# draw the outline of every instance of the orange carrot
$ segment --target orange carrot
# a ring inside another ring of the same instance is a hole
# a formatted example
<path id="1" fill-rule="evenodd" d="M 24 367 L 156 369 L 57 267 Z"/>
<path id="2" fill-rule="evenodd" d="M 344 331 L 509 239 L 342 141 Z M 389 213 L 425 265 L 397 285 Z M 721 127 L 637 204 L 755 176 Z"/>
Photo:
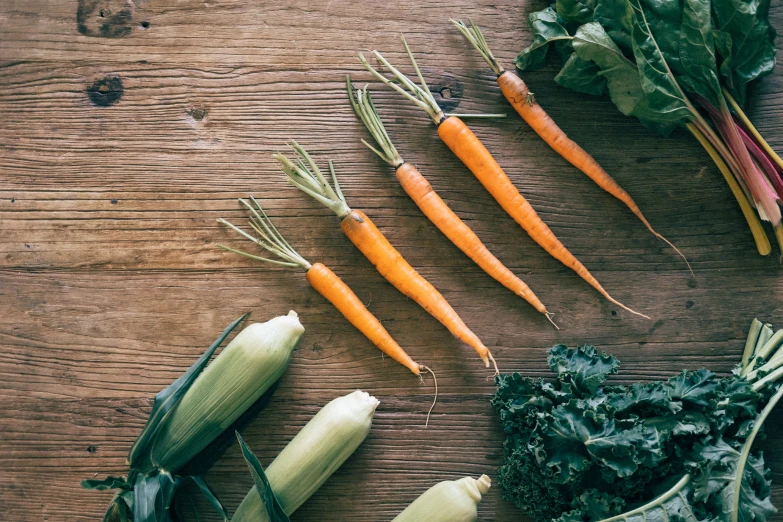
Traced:
<path id="1" fill-rule="evenodd" d="M 349 100 L 356 113 L 373 136 L 380 150 L 362 140 L 366 145 L 387 163 L 396 168 L 396 177 L 405 191 L 428 218 L 442 232 L 460 249 L 489 275 L 516 294 L 529 302 L 536 310 L 545 315 L 550 322 L 557 328 L 545 306 L 525 283 L 517 277 L 491 253 L 478 237 L 449 207 L 433 189 L 431 185 L 415 166 L 404 161 L 392 143 L 379 116 L 366 87 L 354 93 L 349 77 L 346 77 Z"/>
<path id="2" fill-rule="evenodd" d="M 348 206 L 337 182 L 332 163 L 329 163 L 334 190 L 306 150 L 293 141 L 291 144 L 297 156 L 295 163 L 282 154 L 273 155 L 279 162 L 290 183 L 331 209 L 341 220 L 341 227 L 344 233 L 376 268 L 382 276 L 404 294 L 415 301 L 445 326 L 453 335 L 473 348 L 488 367 L 491 360 L 497 372 L 497 366 L 489 350 L 467 326 L 439 292 L 407 262 L 363 212 L 352 209 Z"/>
<path id="3" fill-rule="evenodd" d="M 320 263 L 311 264 L 296 252 L 279 233 L 256 200 L 250 196 L 255 208 L 243 199 L 238 200 L 251 212 L 250 224 L 257 236 L 249 234 L 221 218 L 217 221 L 228 226 L 240 234 L 280 258 L 270 259 L 254 255 L 221 245 L 219 247 L 253 259 L 285 266 L 300 267 L 306 270 L 306 278 L 309 284 L 340 311 L 347 320 L 352 324 L 383 352 L 418 376 L 423 369 L 430 371 L 427 367 L 416 362 L 399 346 L 379 321 L 366 307 L 351 289 L 335 274 L 327 267 Z"/>
<path id="4" fill-rule="evenodd" d="M 630 195 L 615 182 L 593 157 L 572 140 L 565 133 L 536 101 L 534 95 L 528 88 L 524 81 L 511 71 L 504 70 L 495 59 L 485 40 L 479 27 L 471 22 L 469 26 L 460 21 L 450 20 L 479 52 L 497 75 L 497 82 L 504 96 L 516 111 L 533 130 L 556 152 L 570 163 L 589 177 L 601 188 L 625 204 L 653 235 L 667 244 L 683 258 L 691 271 L 690 264 L 681 251 L 663 236 L 654 230 Z"/>
<path id="5" fill-rule="evenodd" d="M 555 236 L 524 197 L 519 192 L 493 157 L 480 141 L 460 119 L 454 116 L 446 117 L 438 105 L 426 84 L 411 52 L 403 37 L 403 44 L 421 84 L 417 85 L 389 63 L 379 52 L 373 51 L 375 58 L 394 75 L 397 82 L 391 81 L 370 65 L 360 52 L 359 59 L 369 72 L 426 111 L 438 128 L 439 136 L 463 162 L 506 211 L 531 237 L 551 255 L 573 270 L 611 302 L 632 313 L 649 319 L 649 317 L 633 310 L 612 298 L 582 264 L 575 258 Z"/>
<path id="6" fill-rule="evenodd" d="M 366 307 L 351 289 L 335 274 L 327 267 L 320 263 L 315 263 L 306 271 L 306 278 L 310 285 L 337 308 L 347 320 L 368 338 L 375 345 L 383 352 L 410 370 L 418 376 L 422 368 L 420 364 L 415 362 L 397 343 L 390 335 L 380 322 Z"/>

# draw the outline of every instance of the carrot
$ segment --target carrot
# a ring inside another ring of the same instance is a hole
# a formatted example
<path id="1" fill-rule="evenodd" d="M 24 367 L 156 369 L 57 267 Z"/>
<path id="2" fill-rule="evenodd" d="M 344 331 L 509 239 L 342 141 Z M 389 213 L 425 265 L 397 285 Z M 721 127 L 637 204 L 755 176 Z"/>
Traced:
<path id="1" fill-rule="evenodd" d="M 347 285 L 327 267 L 320 263 L 311 264 L 296 252 L 287 242 L 272 223 L 258 202 L 251 196 L 255 208 L 243 199 L 238 200 L 251 212 L 250 224 L 257 236 L 252 235 L 238 228 L 222 218 L 217 220 L 281 259 L 271 259 L 257 256 L 222 245 L 216 245 L 224 249 L 253 259 L 291 267 L 299 267 L 306 270 L 306 279 L 311 286 L 338 309 L 346 319 L 368 338 L 371 342 L 383 352 L 418 376 L 422 370 L 430 371 L 429 368 L 414 361 L 397 343 L 378 320 Z"/>
<path id="2" fill-rule="evenodd" d="M 362 211 L 349 208 L 337 182 L 332 162 L 329 164 L 334 190 L 306 150 L 293 141 L 291 145 L 296 154 L 296 163 L 280 153 L 273 155 L 279 162 L 290 183 L 329 208 L 341 219 L 341 230 L 376 268 L 378 272 L 401 292 L 415 301 L 440 322 L 457 338 L 472 347 L 488 367 L 491 360 L 497 373 L 497 366 L 490 352 L 477 336 L 468 328 L 459 316 L 438 291 L 408 263 Z"/>
<path id="3" fill-rule="evenodd" d="M 461 21 L 450 20 L 456 27 L 479 52 L 497 75 L 497 82 L 504 96 L 523 119 L 553 150 L 590 178 L 601 188 L 625 204 L 653 235 L 667 244 L 683 258 L 692 274 L 692 270 L 688 261 L 681 251 L 663 236 L 654 230 L 630 195 L 615 182 L 593 157 L 567 136 L 566 134 L 537 102 L 534 95 L 528 88 L 524 81 L 511 71 L 504 70 L 495 59 L 485 40 L 480 28 L 471 22 L 469 26 Z"/>
<path id="4" fill-rule="evenodd" d="M 423 109 L 438 127 L 438 134 L 444 142 L 463 162 L 506 211 L 530 236 L 552 256 L 573 270 L 607 299 L 618 306 L 632 313 L 649 319 L 649 317 L 633 310 L 612 298 L 594 277 L 589 272 L 565 247 L 556 237 L 514 185 L 483 144 L 461 120 L 454 116 L 446 117 L 438 105 L 426 83 L 403 36 L 403 44 L 422 86 L 419 86 L 395 68 L 377 51 L 372 51 L 375 58 L 392 73 L 397 81 L 393 82 L 373 68 L 360 52 L 359 57 L 365 68 L 381 81 L 394 89 Z"/>
<path id="5" fill-rule="evenodd" d="M 525 283 L 517 277 L 491 253 L 478 237 L 449 207 L 433 189 L 431 185 L 415 166 L 403 160 L 391 141 L 366 88 L 354 92 L 349 76 L 346 80 L 349 99 L 354 110 L 373 136 L 380 150 L 363 140 L 361 141 L 387 163 L 396 168 L 396 177 L 405 191 L 428 218 L 442 232 L 462 251 L 489 275 L 516 294 L 526 300 L 539 312 L 545 315 L 550 322 L 557 328 L 545 306 Z"/>

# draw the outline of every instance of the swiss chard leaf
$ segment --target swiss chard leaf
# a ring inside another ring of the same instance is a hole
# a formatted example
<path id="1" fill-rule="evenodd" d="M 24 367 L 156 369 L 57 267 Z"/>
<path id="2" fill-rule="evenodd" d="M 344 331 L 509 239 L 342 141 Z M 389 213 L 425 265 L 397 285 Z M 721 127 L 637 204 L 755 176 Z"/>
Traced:
<path id="1" fill-rule="evenodd" d="M 637 107 L 645 96 L 637 67 L 633 62 L 626 58 L 621 50 L 609 36 L 601 24 L 594 22 L 579 27 L 574 36 L 573 46 L 576 54 L 580 59 L 594 63 L 599 69 L 599 74 L 605 79 L 609 95 L 616 106 L 624 115 L 635 115 L 639 116 Z"/>
<path id="2" fill-rule="evenodd" d="M 239 443 L 245 460 L 249 468 L 261 500 L 266 509 L 270 522 L 290 522 L 290 519 L 281 506 L 271 487 L 267 478 L 259 461 L 246 444 L 239 433 L 235 432 L 236 436 Z"/>
<path id="3" fill-rule="evenodd" d="M 568 22 L 581 24 L 593 21 L 594 12 L 596 7 L 600 0 L 555 0 L 555 9 L 558 15 Z"/>
<path id="4" fill-rule="evenodd" d="M 711 18 L 711 0 L 683 0 L 682 17 L 682 23 L 679 35 L 679 45 L 678 54 L 680 67 L 683 73 L 678 79 L 684 88 L 690 92 L 699 94 L 717 106 L 721 90 L 717 72 L 717 64 L 714 37 Z"/>
<path id="5" fill-rule="evenodd" d="M 688 122 L 694 116 L 690 108 L 691 104 L 677 82 L 671 69 L 658 43 L 653 34 L 645 13 L 639 0 L 627 0 L 632 9 L 632 44 L 637 66 L 640 73 L 642 89 L 645 93 L 645 97 L 640 104 L 643 111 L 643 116 L 634 111 L 635 116 L 657 123 L 668 125 L 682 125 Z"/>
<path id="6" fill-rule="evenodd" d="M 567 43 L 571 39 L 564 25 L 565 21 L 557 15 L 554 9 L 550 7 L 540 11 L 529 14 L 529 20 L 534 36 L 533 42 L 518 55 L 514 61 L 515 65 L 521 70 L 528 71 L 537 69 L 545 65 L 547 53 L 552 43 Z"/>
<path id="7" fill-rule="evenodd" d="M 741 104 L 745 102 L 748 83 L 769 73 L 774 69 L 776 49 L 774 42 L 776 32 L 769 22 L 770 0 L 714 0 L 712 8 L 716 29 L 720 32 L 718 50 L 722 60 L 720 71 L 724 83 Z"/>
<path id="8" fill-rule="evenodd" d="M 156 395 L 153 404 L 152 410 L 142 431 L 135 441 L 131 448 L 127 459 L 131 468 L 137 468 L 145 462 L 149 457 L 148 453 L 151 444 L 166 418 L 167 413 L 177 404 L 206 366 L 214 352 L 239 323 L 243 321 L 250 313 L 246 313 L 229 325 L 223 332 L 191 367 L 171 384 Z"/>
<path id="9" fill-rule="evenodd" d="M 578 92 L 594 95 L 602 95 L 607 93 L 607 84 L 606 79 L 601 74 L 601 70 L 594 62 L 582 59 L 574 52 L 568 59 L 560 71 L 555 77 L 555 81 L 562 86 Z"/>

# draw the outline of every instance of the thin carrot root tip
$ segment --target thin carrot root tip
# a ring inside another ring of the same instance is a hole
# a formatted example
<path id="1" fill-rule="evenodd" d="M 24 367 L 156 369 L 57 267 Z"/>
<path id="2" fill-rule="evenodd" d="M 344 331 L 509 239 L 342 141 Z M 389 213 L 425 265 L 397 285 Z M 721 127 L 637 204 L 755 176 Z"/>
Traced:
<path id="1" fill-rule="evenodd" d="M 435 395 L 432 404 L 429 409 L 426 417 L 425 424 L 425 429 L 428 427 L 429 419 L 437 401 L 438 393 L 438 388 L 437 379 L 435 373 L 428 367 L 424 365 L 420 365 L 420 369 L 422 369 L 430 373 L 433 377 L 435 389 Z"/>
<path id="2" fill-rule="evenodd" d="M 549 312 L 545 312 L 545 315 L 548 321 L 558 330 L 560 330 L 559 326 L 556 324 L 552 318 L 554 315 L 554 313 Z"/>
<path id="3" fill-rule="evenodd" d="M 650 229 L 656 237 L 664 242 L 676 252 L 683 259 L 687 266 L 691 274 L 691 276 L 695 278 L 695 275 L 691 266 L 686 256 L 673 244 L 663 236 L 651 229 Z"/>
<path id="4" fill-rule="evenodd" d="M 651 320 L 649 316 L 638 312 L 624 305 L 618 301 L 614 299 L 607 294 L 605 297 L 611 302 L 616 305 L 629 312 L 635 315 L 642 317 L 646 319 Z"/>
<path id="5" fill-rule="evenodd" d="M 494 376 L 498 376 L 500 373 L 496 362 L 494 358 L 490 352 L 488 350 L 488 356 L 491 361 L 494 368 Z M 489 364 L 487 364 L 487 367 L 489 367 Z"/>

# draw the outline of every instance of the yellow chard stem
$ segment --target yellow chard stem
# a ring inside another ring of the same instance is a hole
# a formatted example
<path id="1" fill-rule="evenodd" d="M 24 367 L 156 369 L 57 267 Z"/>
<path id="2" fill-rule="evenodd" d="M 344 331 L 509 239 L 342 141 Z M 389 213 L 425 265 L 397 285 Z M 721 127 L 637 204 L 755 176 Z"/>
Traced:
<path id="1" fill-rule="evenodd" d="M 758 251 L 761 256 L 768 256 L 771 252 L 772 248 L 766 233 L 763 228 L 759 219 L 753 208 L 726 164 L 715 149 L 709 142 L 705 136 L 691 123 L 685 125 L 691 133 L 708 153 L 722 174 L 735 197 L 748 224 L 752 234 Z"/>

